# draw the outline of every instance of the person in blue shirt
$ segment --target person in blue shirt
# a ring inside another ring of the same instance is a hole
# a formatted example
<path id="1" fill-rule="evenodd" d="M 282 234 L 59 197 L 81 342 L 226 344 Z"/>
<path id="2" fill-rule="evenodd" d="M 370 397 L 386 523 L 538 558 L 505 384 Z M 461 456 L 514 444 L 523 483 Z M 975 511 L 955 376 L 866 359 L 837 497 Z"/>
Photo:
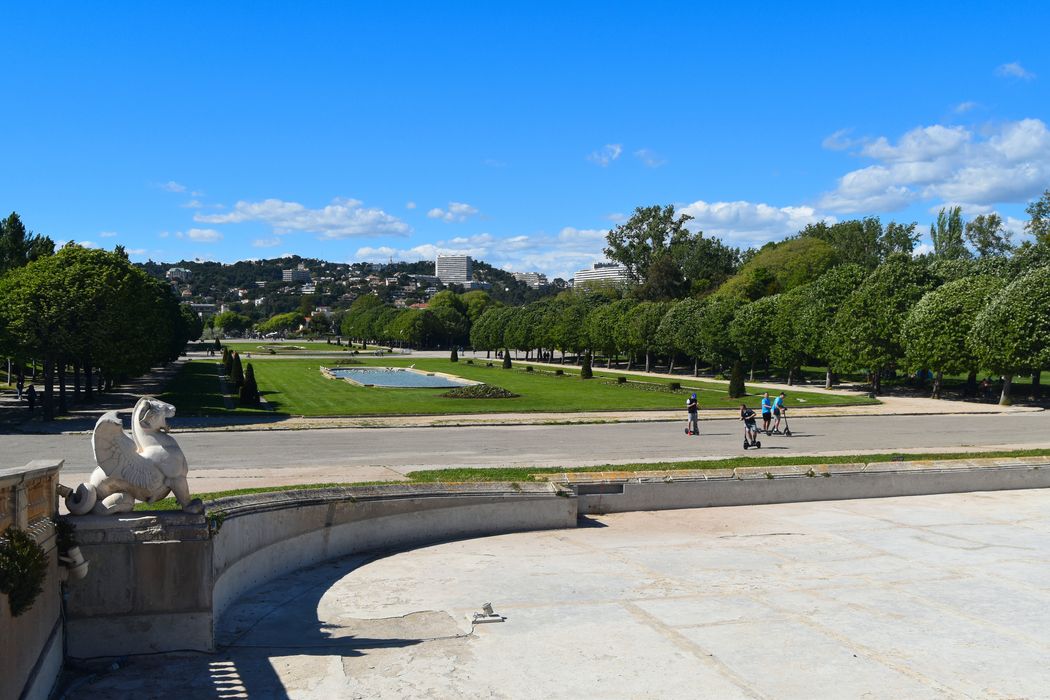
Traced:
<path id="1" fill-rule="evenodd" d="M 767 391 L 763 396 L 761 403 L 761 410 L 763 423 L 762 426 L 762 431 L 769 435 L 770 433 L 770 424 L 772 416 L 772 402 Z"/>
<path id="2" fill-rule="evenodd" d="M 785 392 L 781 392 L 773 402 L 773 413 L 775 417 L 775 422 L 773 428 L 773 434 L 781 434 L 780 427 L 782 415 L 786 418 Z"/>

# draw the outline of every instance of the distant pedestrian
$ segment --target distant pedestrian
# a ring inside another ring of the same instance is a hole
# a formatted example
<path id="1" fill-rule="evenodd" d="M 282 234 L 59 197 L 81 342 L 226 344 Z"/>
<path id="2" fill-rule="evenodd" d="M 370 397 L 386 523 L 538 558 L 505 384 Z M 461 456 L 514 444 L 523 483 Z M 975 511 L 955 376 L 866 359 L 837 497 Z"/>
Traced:
<path id="1" fill-rule="evenodd" d="M 988 400 L 990 397 L 991 384 L 988 377 L 985 377 L 981 383 L 981 391 L 983 399 Z"/>
<path id="2" fill-rule="evenodd" d="M 775 422 L 773 428 L 773 434 L 781 434 L 780 427 L 782 416 L 783 413 L 786 417 L 786 406 L 784 405 L 785 397 L 785 393 L 781 392 L 776 398 L 773 403 L 773 413 L 775 417 Z"/>
<path id="3" fill-rule="evenodd" d="M 29 410 L 32 411 L 34 410 L 36 402 L 36 391 L 35 387 L 31 384 L 26 391 L 26 397 L 28 404 Z"/>
<path id="4" fill-rule="evenodd" d="M 770 424 L 772 416 L 772 411 L 773 405 L 768 393 L 769 392 L 763 393 L 763 398 L 761 402 L 762 426 L 762 431 L 769 435 L 770 433 Z"/>
<path id="5" fill-rule="evenodd" d="M 685 431 L 687 435 L 699 435 L 698 418 L 698 403 L 696 393 L 692 393 L 690 397 L 687 401 L 687 411 L 688 415 L 687 426 Z"/>
<path id="6" fill-rule="evenodd" d="M 25 381 L 23 376 L 18 376 L 16 384 L 16 392 L 17 400 L 21 402 L 25 388 Z"/>

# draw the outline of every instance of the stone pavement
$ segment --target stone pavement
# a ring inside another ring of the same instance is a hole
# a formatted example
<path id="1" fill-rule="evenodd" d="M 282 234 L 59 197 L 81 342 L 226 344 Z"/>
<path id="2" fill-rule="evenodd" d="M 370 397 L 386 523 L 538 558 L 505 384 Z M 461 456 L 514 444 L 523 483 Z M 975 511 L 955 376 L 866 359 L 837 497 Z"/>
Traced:
<path id="1" fill-rule="evenodd" d="M 1031 490 L 624 514 L 591 518 L 579 529 L 518 534 L 455 542 L 377 558 L 350 557 L 304 570 L 249 593 L 218 624 L 223 650 L 213 655 L 132 657 L 112 668 L 108 659 L 80 665 L 76 693 L 93 696 L 262 698 L 463 697 L 522 698 L 604 697 L 833 698 L 1050 698 L 1050 636 L 1050 581 L 1045 572 L 1050 550 L 1050 490 Z M 489 601 L 505 622 L 471 626 L 469 616 Z"/>

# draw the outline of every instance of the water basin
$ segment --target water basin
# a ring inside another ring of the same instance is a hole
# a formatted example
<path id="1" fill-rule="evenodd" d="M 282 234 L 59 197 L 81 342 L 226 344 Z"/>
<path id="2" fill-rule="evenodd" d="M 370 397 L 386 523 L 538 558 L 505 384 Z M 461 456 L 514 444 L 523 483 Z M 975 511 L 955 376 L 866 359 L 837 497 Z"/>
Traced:
<path id="1" fill-rule="evenodd" d="M 374 367 L 372 368 L 328 368 L 327 372 L 334 377 L 347 380 L 362 385 L 373 385 L 379 387 L 417 388 L 451 388 L 476 384 L 476 382 L 447 375 L 424 372 L 410 368 Z"/>

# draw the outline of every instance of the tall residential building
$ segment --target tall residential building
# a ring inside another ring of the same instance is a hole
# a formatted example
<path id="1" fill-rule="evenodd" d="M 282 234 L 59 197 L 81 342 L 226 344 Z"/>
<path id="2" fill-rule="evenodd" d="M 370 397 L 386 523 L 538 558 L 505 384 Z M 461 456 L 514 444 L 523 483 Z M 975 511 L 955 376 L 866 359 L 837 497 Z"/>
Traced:
<path id="1" fill-rule="evenodd" d="M 300 263 L 297 268 L 291 269 L 286 269 L 282 270 L 282 278 L 284 282 L 302 282 L 309 283 L 311 280 L 311 276 L 304 264 Z"/>
<path id="2" fill-rule="evenodd" d="M 438 255 L 435 264 L 435 275 L 446 285 L 454 284 L 465 285 L 472 280 L 472 259 L 468 256 L 454 256 Z"/>
<path id="3" fill-rule="evenodd" d="M 545 274 L 534 272 L 514 272 L 512 274 L 515 279 L 528 285 L 530 288 L 537 289 L 548 285 L 548 280 Z"/>
<path id="4" fill-rule="evenodd" d="M 577 271 L 574 276 L 574 286 L 578 286 L 583 283 L 590 282 L 594 282 L 612 284 L 620 284 L 628 281 L 627 269 L 619 263 L 606 262 L 593 264 L 591 268 Z"/>

